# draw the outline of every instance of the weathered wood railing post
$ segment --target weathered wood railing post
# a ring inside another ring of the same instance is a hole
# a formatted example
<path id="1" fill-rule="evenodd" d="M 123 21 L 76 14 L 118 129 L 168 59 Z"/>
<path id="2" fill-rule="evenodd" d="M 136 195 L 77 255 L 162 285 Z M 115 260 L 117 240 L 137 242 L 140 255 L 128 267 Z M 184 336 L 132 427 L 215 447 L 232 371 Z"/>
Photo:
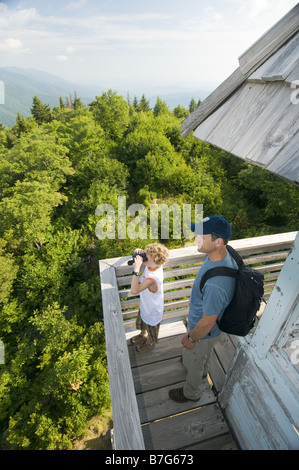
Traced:
<path id="1" fill-rule="evenodd" d="M 102 296 L 102 304 L 104 320 L 109 378 L 114 430 L 114 445 L 117 450 L 140 450 L 144 449 L 144 444 L 136 398 L 130 365 L 123 321 L 114 266 L 110 266 L 104 262 L 100 260 L 100 269 Z"/>

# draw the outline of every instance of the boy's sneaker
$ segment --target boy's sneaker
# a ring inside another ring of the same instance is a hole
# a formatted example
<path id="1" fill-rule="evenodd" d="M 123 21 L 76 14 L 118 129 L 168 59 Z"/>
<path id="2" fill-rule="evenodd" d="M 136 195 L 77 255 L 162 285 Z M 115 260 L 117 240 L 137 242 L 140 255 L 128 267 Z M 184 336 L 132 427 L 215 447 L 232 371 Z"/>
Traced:
<path id="1" fill-rule="evenodd" d="M 144 341 L 144 337 L 141 332 L 140 334 L 132 337 L 131 339 L 131 343 L 134 344 L 139 344 L 143 342 Z"/>
<path id="2" fill-rule="evenodd" d="M 155 343 L 149 343 L 148 341 L 144 341 L 144 342 L 135 346 L 135 350 L 142 353 L 150 350 L 154 348 L 155 347 Z"/>

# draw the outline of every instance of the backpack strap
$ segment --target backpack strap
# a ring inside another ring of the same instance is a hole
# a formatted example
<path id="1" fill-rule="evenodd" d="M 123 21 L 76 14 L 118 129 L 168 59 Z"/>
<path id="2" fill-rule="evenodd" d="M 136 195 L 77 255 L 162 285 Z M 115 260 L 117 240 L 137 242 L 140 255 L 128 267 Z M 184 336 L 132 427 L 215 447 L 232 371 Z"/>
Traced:
<path id="1" fill-rule="evenodd" d="M 235 250 L 229 245 L 226 246 L 226 247 L 228 251 L 233 258 L 236 262 L 239 268 L 244 266 L 244 263 L 242 257 L 238 254 L 236 250 Z"/>
<path id="2" fill-rule="evenodd" d="M 205 283 L 209 278 L 217 276 L 224 276 L 237 278 L 238 274 L 238 270 L 236 269 L 231 268 L 222 266 L 218 267 L 217 267 L 207 270 L 201 278 L 200 287 L 201 292 L 203 288 L 205 284 Z"/>

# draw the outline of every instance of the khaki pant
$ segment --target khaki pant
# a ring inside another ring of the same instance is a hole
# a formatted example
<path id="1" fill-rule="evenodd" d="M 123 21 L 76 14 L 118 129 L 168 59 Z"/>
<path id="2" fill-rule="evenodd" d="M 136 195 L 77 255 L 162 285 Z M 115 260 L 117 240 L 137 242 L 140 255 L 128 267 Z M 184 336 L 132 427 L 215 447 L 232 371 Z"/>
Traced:
<path id="1" fill-rule="evenodd" d="M 138 329 L 142 331 L 147 331 L 149 339 L 150 339 L 151 343 L 156 343 L 158 342 L 158 338 L 160 326 L 160 323 L 154 326 L 149 325 L 144 322 L 141 317 L 140 311 L 139 309 L 138 315 L 136 319 L 136 329 Z"/>
<path id="2" fill-rule="evenodd" d="M 221 337 L 221 333 L 219 336 L 206 339 L 197 340 L 192 350 L 189 350 L 185 348 L 183 349 L 182 362 L 187 372 L 186 381 L 183 388 L 183 392 L 185 397 L 192 400 L 198 400 L 201 396 L 203 391 L 202 388 L 202 379 L 208 372 L 209 365 L 211 356 L 214 346 L 219 340 Z"/>

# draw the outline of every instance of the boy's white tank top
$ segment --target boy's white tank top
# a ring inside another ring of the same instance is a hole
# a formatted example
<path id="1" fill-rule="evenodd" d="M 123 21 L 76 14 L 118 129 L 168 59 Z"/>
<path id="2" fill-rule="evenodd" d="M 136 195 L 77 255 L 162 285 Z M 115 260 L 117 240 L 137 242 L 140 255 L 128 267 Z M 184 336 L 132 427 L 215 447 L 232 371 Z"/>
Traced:
<path id="1" fill-rule="evenodd" d="M 152 279 L 156 284 L 158 288 L 157 292 L 153 293 L 148 289 L 143 290 L 145 291 L 140 292 L 140 314 L 143 321 L 147 324 L 151 326 L 155 326 L 161 322 L 163 314 L 164 308 L 163 278 L 163 267 L 159 266 L 158 268 L 152 269 L 146 267 L 141 277 L 141 283 L 146 279 Z"/>

